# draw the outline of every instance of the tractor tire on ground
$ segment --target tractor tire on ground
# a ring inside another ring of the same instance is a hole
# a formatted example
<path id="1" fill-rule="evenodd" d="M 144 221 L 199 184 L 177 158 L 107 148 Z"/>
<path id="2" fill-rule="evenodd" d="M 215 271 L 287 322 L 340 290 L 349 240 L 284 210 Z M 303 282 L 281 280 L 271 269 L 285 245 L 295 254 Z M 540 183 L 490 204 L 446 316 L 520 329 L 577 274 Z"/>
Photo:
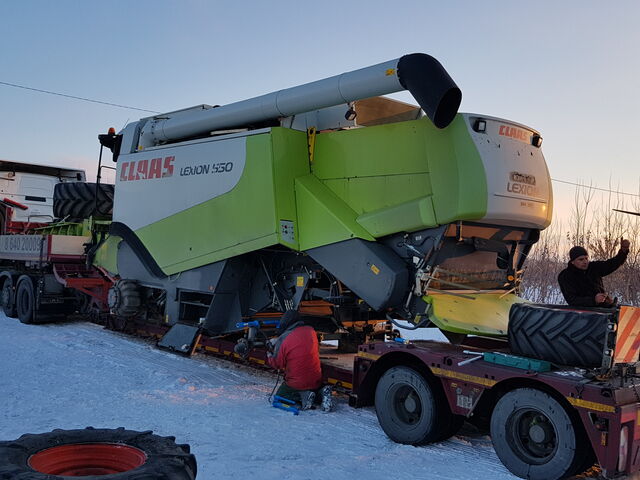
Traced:
<path id="1" fill-rule="evenodd" d="M 491 418 L 491 437 L 496 453 L 502 462 L 515 476 L 535 480 L 550 480 L 564 478 L 580 473 L 593 464 L 593 454 L 586 435 L 578 431 L 567 410 L 557 401 L 547 393 L 531 388 L 518 388 L 504 395 L 497 403 Z"/>
<path id="2" fill-rule="evenodd" d="M 104 216 L 111 215 L 113 207 L 114 185 L 106 184 L 99 184 L 96 192 L 96 183 L 76 182 L 69 182 L 56 184 L 54 191 L 53 204 L 54 216 L 57 218 L 66 218 L 69 220 L 80 220 L 85 219 L 93 215 Z"/>
<path id="3" fill-rule="evenodd" d="M 444 440 L 455 434 L 462 425 L 464 418 L 460 416 L 452 414 L 443 394 L 428 381 L 423 375 L 408 367 L 398 366 L 390 369 L 382 376 L 376 388 L 375 399 L 375 408 L 380 425 L 390 439 L 399 443 L 416 445 Z"/>
<path id="4" fill-rule="evenodd" d="M 562 365 L 581 367 L 601 367 L 610 318 L 610 314 L 593 311 L 575 311 L 568 309 L 559 309 L 527 304 L 516 304 L 511 307 L 509 318 L 508 333 L 509 347 L 514 354 L 541 359 Z"/>
<path id="5" fill-rule="evenodd" d="M 162 437 L 154 434 L 150 431 L 142 432 L 121 429 L 95 429 L 89 426 L 86 429 L 70 430 L 56 430 L 41 434 L 25 434 L 16 440 L 0 442 L 0 480 L 18 479 L 23 480 L 65 480 L 71 477 L 80 477 L 86 480 L 195 480 L 197 472 L 196 458 L 191 454 L 189 445 L 177 445 L 174 437 Z"/>
<path id="6" fill-rule="evenodd" d="M 15 318 L 17 314 L 16 311 L 16 306 L 15 297 L 13 289 L 11 280 L 7 279 L 4 283 L 0 292 L 0 305 L 4 312 L 7 317 Z"/>
<path id="7" fill-rule="evenodd" d="M 16 308 L 17 316 L 20 322 L 26 324 L 30 324 L 34 323 L 35 303 L 35 295 L 33 282 L 29 276 L 22 276 L 18 282 L 16 292 Z"/>

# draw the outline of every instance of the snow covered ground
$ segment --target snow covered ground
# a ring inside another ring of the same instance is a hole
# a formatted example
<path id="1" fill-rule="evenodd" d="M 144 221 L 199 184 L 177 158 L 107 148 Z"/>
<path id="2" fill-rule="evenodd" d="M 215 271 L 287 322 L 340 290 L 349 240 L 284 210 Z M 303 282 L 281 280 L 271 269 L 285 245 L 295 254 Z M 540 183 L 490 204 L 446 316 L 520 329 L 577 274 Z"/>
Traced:
<path id="1" fill-rule="evenodd" d="M 197 459 L 199 480 L 228 479 L 332 479 L 467 479 L 490 478 L 496 480 L 515 478 L 504 468 L 495 454 L 488 436 L 465 426 L 460 435 L 439 444 L 417 447 L 395 444 L 380 429 L 373 408 L 355 409 L 348 406 L 346 397 L 338 397 L 336 411 L 328 414 L 317 411 L 303 412 L 298 416 L 272 408 L 267 400 L 276 380 L 275 376 L 201 354 L 186 358 L 162 351 L 145 341 L 109 331 L 91 323 L 73 322 L 34 326 L 25 325 L 0 314 L 0 440 L 14 439 L 25 433 L 40 433 L 56 428 L 71 429 L 89 426 L 110 428 L 123 427 L 136 430 L 152 430 L 161 435 L 174 435 L 179 443 L 189 443 Z"/>

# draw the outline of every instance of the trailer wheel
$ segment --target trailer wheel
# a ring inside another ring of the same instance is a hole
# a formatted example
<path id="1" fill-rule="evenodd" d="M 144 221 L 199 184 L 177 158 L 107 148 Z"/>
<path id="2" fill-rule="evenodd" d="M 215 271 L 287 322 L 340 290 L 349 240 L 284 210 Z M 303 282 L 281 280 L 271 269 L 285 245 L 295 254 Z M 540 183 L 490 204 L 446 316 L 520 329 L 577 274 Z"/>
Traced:
<path id="1" fill-rule="evenodd" d="M 191 454 L 189 445 L 176 445 L 174 437 L 165 437 L 154 435 L 151 431 L 141 432 L 122 429 L 94 429 L 90 427 L 85 429 L 71 430 L 56 430 L 41 434 L 26 434 L 13 441 L 0 442 L 0 480 L 18 479 L 25 480 L 62 480 L 72 477 L 80 477 L 87 480 L 152 480 L 156 479 L 173 480 L 192 480 L 196 478 L 197 469 L 195 457 Z"/>
<path id="2" fill-rule="evenodd" d="M 15 298 L 12 286 L 12 282 L 7 278 L 4 283 L 0 292 L 0 305 L 4 312 L 7 317 L 16 318 L 16 311 Z"/>
<path id="3" fill-rule="evenodd" d="M 408 367 L 398 366 L 390 369 L 381 377 L 376 388 L 375 397 L 375 408 L 380 425 L 388 437 L 395 442 L 415 445 L 443 440 L 456 433 L 462 424 L 465 418 L 452 414 L 445 400 L 423 375 Z"/>
<path id="4" fill-rule="evenodd" d="M 33 281 L 27 276 L 23 276 L 18 282 L 16 292 L 16 310 L 18 318 L 21 323 L 28 324 L 33 323 L 34 317 L 34 307 L 35 299 Z"/>
<path id="5" fill-rule="evenodd" d="M 575 426 L 568 412 L 561 404 L 548 394 L 539 390 L 530 388 L 518 388 L 504 395 L 496 405 L 491 418 L 491 437 L 496 453 L 504 465 L 514 474 L 522 478 L 548 480 L 564 478 L 576 474 L 583 465 L 585 457 L 589 455 L 591 450 L 585 435 L 577 435 Z"/>

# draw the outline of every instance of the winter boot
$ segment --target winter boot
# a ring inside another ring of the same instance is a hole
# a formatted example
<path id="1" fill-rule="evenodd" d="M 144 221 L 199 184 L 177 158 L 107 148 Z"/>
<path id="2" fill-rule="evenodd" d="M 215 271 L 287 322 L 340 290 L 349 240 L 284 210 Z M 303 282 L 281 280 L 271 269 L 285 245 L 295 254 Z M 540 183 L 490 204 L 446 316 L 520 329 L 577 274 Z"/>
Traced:
<path id="1" fill-rule="evenodd" d="M 313 405 L 315 400 L 315 392 L 310 390 L 306 390 L 304 391 L 300 391 L 299 393 L 301 400 L 301 410 L 306 410 L 310 409 Z"/>
<path id="2" fill-rule="evenodd" d="M 333 408 L 332 388 L 330 385 L 326 385 L 320 389 L 321 404 L 321 408 L 323 412 L 330 412 Z"/>

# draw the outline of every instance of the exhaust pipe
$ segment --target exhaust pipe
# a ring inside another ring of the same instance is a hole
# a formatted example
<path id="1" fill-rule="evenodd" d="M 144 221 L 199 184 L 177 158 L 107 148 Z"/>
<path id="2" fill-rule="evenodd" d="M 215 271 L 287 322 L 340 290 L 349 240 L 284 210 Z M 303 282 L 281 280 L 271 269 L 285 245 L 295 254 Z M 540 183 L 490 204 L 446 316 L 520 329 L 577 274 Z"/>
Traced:
<path id="1" fill-rule="evenodd" d="M 437 128 L 445 128 L 454 119 L 461 101 L 462 93 L 444 68 L 436 59 L 426 54 L 415 53 L 372 66 L 246 100 L 173 118 L 163 115 L 152 117 L 142 127 L 139 145 L 146 147 L 200 135 L 216 130 L 240 127 L 281 117 L 285 117 L 372 97 L 408 90 Z"/>

